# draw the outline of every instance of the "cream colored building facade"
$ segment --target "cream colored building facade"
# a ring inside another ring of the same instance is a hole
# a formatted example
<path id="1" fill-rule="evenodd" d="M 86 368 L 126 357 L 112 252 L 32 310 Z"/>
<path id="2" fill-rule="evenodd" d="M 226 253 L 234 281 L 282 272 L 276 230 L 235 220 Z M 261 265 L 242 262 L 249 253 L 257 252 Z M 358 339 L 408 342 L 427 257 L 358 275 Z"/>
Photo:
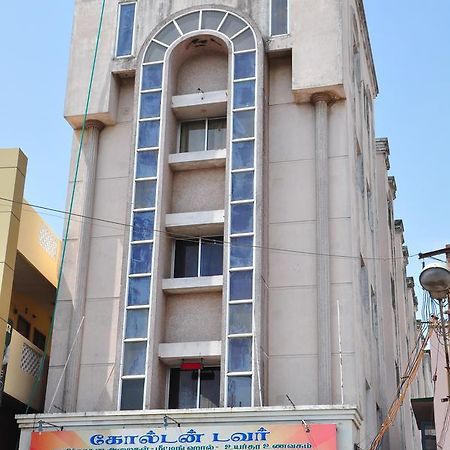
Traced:
<path id="1" fill-rule="evenodd" d="M 393 219 L 394 181 L 389 175 L 388 140 L 374 140 L 373 102 L 378 90 L 363 7 L 361 0 L 222 1 L 218 4 L 194 0 L 106 2 L 80 168 L 75 180 L 75 167 L 101 2 L 76 0 L 65 114 L 74 131 L 69 193 L 75 183 L 75 213 L 89 218 L 71 222 L 63 280 L 58 300 L 48 380 L 45 416 L 18 418 L 22 429 L 21 450 L 28 449 L 37 419 L 75 430 L 162 422 L 166 413 L 181 423 L 198 424 L 258 420 L 337 424 L 337 449 L 368 448 L 396 394 L 396 387 L 416 339 L 413 288 L 406 283 L 407 252 L 403 244 L 403 227 Z M 383 449 L 419 449 L 421 438 L 409 409 L 405 409 L 383 442 Z"/>
<path id="2" fill-rule="evenodd" d="M 18 148 L 0 149 L 0 353 L 2 357 L 2 369 L 0 395 L 0 440 L 2 448 L 7 450 L 16 448 L 19 436 L 19 432 L 14 417 L 16 413 L 24 413 L 28 407 L 30 412 L 38 411 L 42 412 L 44 408 L 45 384 L 48 362 L 51 319 L 54 305 L 61 249 L 61 241 L 34 208 L 27 203 L 23 196 L 27 166 L 27 156 Z M 40 370 L 40 360 L 44 356 L 43 371 Z"/>

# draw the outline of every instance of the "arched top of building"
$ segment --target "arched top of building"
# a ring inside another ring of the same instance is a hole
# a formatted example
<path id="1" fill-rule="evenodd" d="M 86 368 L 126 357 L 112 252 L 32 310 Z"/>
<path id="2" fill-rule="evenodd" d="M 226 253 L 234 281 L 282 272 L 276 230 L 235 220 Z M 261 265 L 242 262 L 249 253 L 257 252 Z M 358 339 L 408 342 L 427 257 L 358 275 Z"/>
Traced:
<path id="1" fill-rule="evenodd" d="M 246 19 L 234 12 L 224 9 L 215 9 L 210 7 L 208 8 L 198 9 L 187 11 L 177 15 L 157 30 L 144 46 L 142 61 L 144 64 L 148 64 L 164 62 L 169 50 L 187 37 L 191 37 L 197 34 L 202 35 L 207 35 L 211 33 L 220 37 L 229 44 L 233 53 L 252 51 L 256 51 L 257 43 L 256 34 L 253 26 Z M 193 44 L 199 46 L 203 45 L 202 38 Z"/>

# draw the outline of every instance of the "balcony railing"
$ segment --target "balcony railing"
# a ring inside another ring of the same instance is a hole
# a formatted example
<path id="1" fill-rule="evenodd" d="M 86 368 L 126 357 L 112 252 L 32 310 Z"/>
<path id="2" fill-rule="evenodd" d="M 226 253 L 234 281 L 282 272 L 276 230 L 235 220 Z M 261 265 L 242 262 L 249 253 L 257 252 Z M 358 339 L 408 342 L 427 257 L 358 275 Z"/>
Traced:
<path id="1" fill-rule="evenodd" d="M 43 355 L 42 351 L 19 333 L 13 329 L 10 344 L 8 349 L 9 353 L 4 392 L 35 410 L 41 411 L 44 403 L 45 388 L 48 368 L 48 360 L 46 359 L 42 373 L 40 375 L 40 365 Z"/>

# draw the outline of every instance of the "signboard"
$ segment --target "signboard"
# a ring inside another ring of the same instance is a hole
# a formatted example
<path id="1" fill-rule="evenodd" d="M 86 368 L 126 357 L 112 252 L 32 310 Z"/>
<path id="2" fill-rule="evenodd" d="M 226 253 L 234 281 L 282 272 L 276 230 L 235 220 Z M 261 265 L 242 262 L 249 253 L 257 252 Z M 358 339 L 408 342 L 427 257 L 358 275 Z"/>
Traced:
<path id="1" fill-rule="evenodd" d="M 240 426 L 239 424 L 227 425 L 189 427 L 170 425 L 166 428 L 154 426 L 148 429 L 105 429 L 82 431 L 45 431 L 32 433 L 30 450 L 281 450 L 294 449 L 337 450 L 336 443 L 336 424 L 304 424 L 300 422 L 295 424 L 247 424 Z"/>

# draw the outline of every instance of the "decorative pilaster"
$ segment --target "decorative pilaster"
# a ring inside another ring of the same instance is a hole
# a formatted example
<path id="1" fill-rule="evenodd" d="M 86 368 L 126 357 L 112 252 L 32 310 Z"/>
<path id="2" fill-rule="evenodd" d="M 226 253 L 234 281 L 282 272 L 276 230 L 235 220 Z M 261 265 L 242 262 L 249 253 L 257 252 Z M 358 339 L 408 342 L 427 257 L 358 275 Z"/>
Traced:
<path id="1" fill-rule="evenodd" d="M 315 94 L 310 98 L 315 107 L 315 135 L 316 175 L 316 200 L 317 222 L 316 234 L 317 252 L 317 290 L 318 312 L 318 366 L 319 404 L 332 404 L 331 338 L 331 314 L 330 291 L 329 238 L 329 181 L 328 158 L 328 104 L 331 100 L 330 95 L 325 94 Z"/>
<path id="2" fill-rule="evenodd" d="M 82 345 L 83 328 L 82 323 L 85 312 L 86 300 L 86 290 L 89 261 L 92 221 L 86 217 L 92 217 L 95 188 L 96 170 L 99 136 L 104 124 L 98 121 L 91 120 L 86 123 L 84 139 L 81 156 L 80 167 L 84 170 L 79 174 L 82 175 L 81 186 L 77 200 L 77 213 L 82 215 L 80 230 L 78 238 L 78 248 L 73 299 L 73 307 L 67 354 L 69 358 L 65 378 L 63 407 L 66 412 L 76 412 Z"/>

